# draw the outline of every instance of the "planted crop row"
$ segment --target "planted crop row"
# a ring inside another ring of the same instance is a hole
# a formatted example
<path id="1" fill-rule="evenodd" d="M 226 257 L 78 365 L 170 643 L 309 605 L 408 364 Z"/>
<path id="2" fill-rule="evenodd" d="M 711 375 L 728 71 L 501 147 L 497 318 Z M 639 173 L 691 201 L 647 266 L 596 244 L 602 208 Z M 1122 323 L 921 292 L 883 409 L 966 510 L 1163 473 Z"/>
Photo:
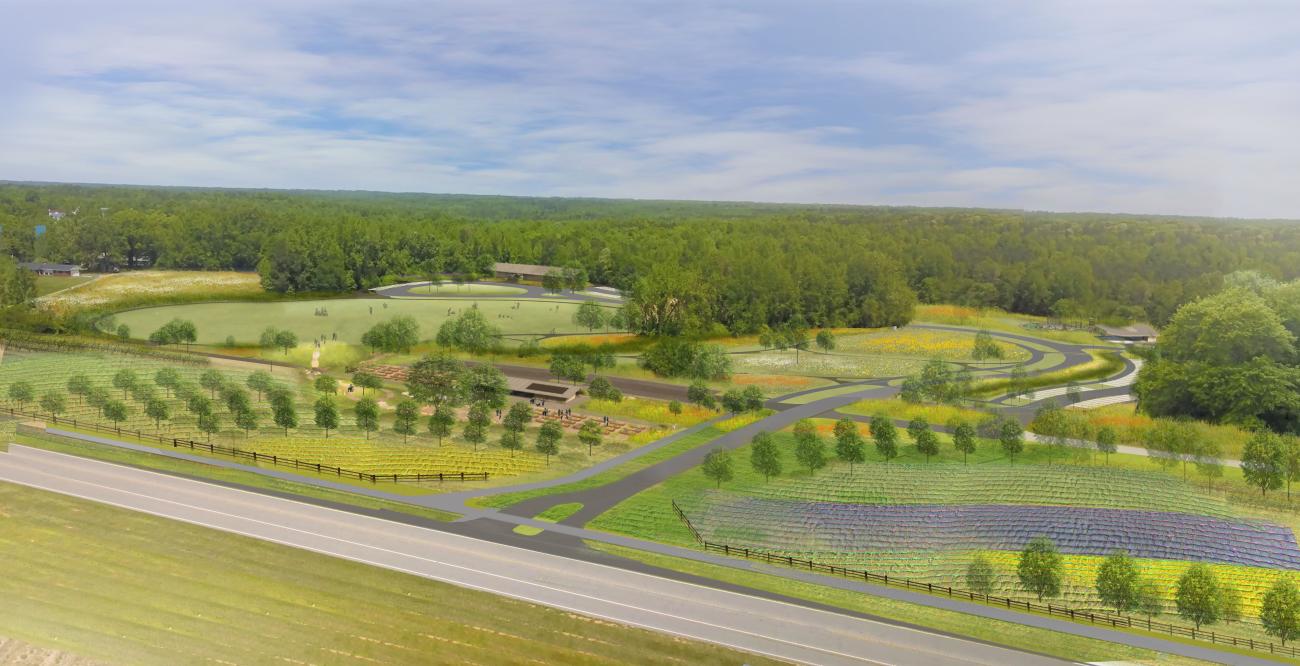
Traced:
<path id="1" fill-rule="evenodd" d="M 746 490 L 751 494 L 772 499 L 877 504 L 1001 504 L 1062 505 L 1188 513 L 1230 518 L 1235 514 L 1225 500 L 1207 495 L 1169 475 L 1118 468 L 1080 466 L 1000 465 L 945 466 L 890 463 L 857 466 L 853 471 L 838 469 L 813 476 L 786 477 Z"/>
<path id="2" fill-rule="evenodd" d="M 974 505 L 914 505 L 884 506 L 832 503 L 815 503 L 743 497 L 711 491 L 693 514 L 697 528 L 709 541 L 769 549 L 791 548 L 833 552 L 921 550 L 1019 550 L 1035 536 L 1049 536 L 1063 553 L 1104 555 L 1114 550 L 1125 550 L 1136 557 L 1226 563 L 1282 569 L 1300 569 L 1300 550 L 1291 529 L 1271 523 L 1238 521 L 1176 513 L 1055 506 Z"/>

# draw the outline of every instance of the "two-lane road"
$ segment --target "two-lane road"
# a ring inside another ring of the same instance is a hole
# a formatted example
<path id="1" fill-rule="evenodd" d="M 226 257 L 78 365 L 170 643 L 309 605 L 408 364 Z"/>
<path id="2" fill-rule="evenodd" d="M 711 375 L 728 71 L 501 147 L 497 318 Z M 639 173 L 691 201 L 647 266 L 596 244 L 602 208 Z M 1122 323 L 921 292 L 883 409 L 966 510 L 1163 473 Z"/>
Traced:
<path id="1" fill-rule="evenodd" d="M 365 563 L 587 615 L 800 663 L 860 665 L 879 664 L 1062 664 L 1056 660 L 976 642 L 715 589 L 278 498 L 15 445 L 8 454 L 0 454 L 0 479 Z"/>

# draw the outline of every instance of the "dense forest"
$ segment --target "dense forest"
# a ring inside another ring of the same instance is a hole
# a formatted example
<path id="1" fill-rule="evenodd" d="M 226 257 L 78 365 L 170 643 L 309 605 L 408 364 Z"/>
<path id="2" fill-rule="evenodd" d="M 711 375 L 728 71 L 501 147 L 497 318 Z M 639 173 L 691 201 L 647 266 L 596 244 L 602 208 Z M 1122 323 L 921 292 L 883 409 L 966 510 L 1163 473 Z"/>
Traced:
<path id="1" fill-rule="evenodd" d="M 1226 274 L 1248 268 L 1284 281 L 1300 276 L 1300 225 L 1284 222 L 948 209 L 531 198 L 445 195 L 167 188 L 0 183 L 0 251 L 17 259 L 78 263 L 92 270 L 163 268 L 260 270 L 268 288 L 284 291 L 337 291 L 371 287 L 397 277 L 473 270 L 489 260 L 581 267 L 594 282 L 631 290 L 643 303 L 676 307 L 686 328 L 719 323 L 734 332 L 749 332 L 798 317 L 812 325 L 883 325 L 907 322 L 914 302 L 947 302 L 1066 317 L 1167 322 L 1179 305 L 1219 290 Z"/>
<path id="2" fill-rule="evenodd" d="M 1262 426 L 1280 432 L 1300 434 L 1300 281 L 1282 283 L 1250 270 L 1227 275 L 1224 290 L 1184 305 L 1176 312 L 1139 376 L 1134 388 L 1141 410 L 1155 416 L 1188 417 L 1256 429 Z"/>

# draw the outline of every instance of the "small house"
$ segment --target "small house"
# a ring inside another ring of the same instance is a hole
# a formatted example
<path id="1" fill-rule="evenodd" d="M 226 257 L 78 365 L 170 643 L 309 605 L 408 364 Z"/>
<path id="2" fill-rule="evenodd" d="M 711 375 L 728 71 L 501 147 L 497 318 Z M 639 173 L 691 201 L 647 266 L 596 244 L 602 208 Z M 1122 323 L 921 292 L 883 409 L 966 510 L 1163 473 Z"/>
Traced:
<path id="1" fill-rule="evenodd" d="M 21 263 L 22 267 L 39 275 L 48 276 L 68 276 L 73 277 L 80 276 L 81 272 L 81 267 L 77 265 L 48 263 L 40 262 Z"/>

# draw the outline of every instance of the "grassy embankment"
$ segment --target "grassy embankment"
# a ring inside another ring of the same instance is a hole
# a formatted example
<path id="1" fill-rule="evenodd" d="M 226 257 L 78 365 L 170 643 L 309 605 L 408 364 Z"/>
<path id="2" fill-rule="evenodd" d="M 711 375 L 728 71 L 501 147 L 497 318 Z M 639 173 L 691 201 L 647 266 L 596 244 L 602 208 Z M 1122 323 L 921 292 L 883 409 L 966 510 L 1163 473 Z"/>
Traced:
<path id="1" fill-rule="evenodd" d="M 0 592 L 7 601 L 0 617 L 0 634 L 108 662 L 164 665 L 210 663 L 380 663 L 391 664 L 544 662 L 549 663 L 615 663 L 633 660 L 648 663 L 770 663 L 763 659 L 654 632 L 633 628 L 366 565 L 19 486 L 0 483 Z"/>

